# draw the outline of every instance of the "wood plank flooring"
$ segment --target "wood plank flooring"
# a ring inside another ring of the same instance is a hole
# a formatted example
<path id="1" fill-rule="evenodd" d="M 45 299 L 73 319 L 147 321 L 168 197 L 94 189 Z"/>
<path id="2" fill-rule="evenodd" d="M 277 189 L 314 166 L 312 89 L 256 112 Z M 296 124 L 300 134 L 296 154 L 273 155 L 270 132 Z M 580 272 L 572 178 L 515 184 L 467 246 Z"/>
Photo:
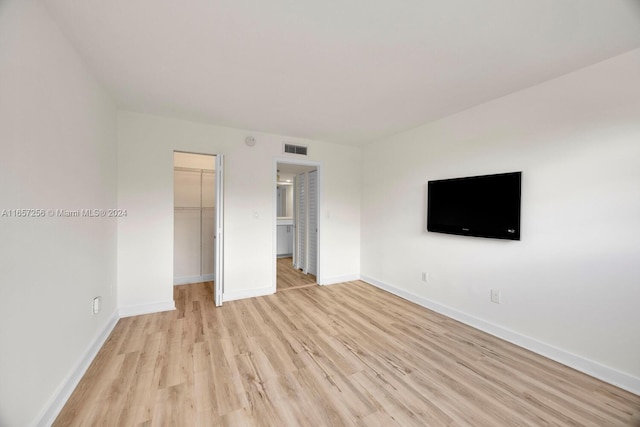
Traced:
<path id="1" fill-rule="evenodd" d="M 277 291 L 294 289 L 316 285 L 316 276 L 309 274 L 305 275 L 302 271 L 294 269 L 293 264 L 293 260 L 291 257 L 277 258 L 277 282 L 276 287 Z"/>
<path id="2" fill-rule="evenodd" d="M 337 285 L 303 288 L 268 296 L 225 303 L 223 307 L 214 309 L 210 284 L 175 286 L 176 311 L 121 319 L 57 419 L 54 426 L 498 426 L 627 426 L 640 425 L 640 397 L 619 389 L 360 282 L 351 282 Z"/>

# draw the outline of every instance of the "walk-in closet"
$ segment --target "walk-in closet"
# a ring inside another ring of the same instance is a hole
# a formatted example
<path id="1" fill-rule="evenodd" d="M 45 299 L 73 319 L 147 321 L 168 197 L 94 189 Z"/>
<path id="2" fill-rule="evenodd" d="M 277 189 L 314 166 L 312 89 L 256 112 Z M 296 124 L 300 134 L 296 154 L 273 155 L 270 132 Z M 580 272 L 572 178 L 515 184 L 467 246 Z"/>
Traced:
<path id="1" fill-rule="evenodd" d="M 174 157 L 174 284 L 183 284 L 213 281 L 215 276 L 215 156 L 175 152 Z"/>

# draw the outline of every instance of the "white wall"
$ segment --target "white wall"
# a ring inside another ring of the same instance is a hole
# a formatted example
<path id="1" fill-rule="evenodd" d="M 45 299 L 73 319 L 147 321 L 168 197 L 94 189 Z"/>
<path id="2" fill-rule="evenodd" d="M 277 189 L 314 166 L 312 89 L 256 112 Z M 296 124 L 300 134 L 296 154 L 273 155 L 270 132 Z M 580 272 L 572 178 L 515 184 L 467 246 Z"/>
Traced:
<path id="1" fill-rule="evenodd" d="M 211 170 L 211 171 L 215 169 L 215 156 L 205 156 L 197 154 L 188 153 L 180 152 L 174 152 L 174 167 L 190 168 L 199 169 Z"/>
<path id="2" fill-rule="evenodd" d="M 640 49 L 629 53 L 367 146 L 363 151 L 362 236 L 362 275 L 371 281 L 495 331 L 550 354 L 555 352 L 580 368 L 622 383 L 640 393 L 640 267 L 640 60 Z M 456 236 L 424 232 L 427 180 L 523 170 L 522 240 L 518 242 Z M 499 305 L 489 302 L 490 288 L 501 289 L 504 302 Z M 421 282 L 421 272 L 429 273 L 432 283 Z"/>
<path id="3" fill-rule="evenodd" d="M 43 209 L 106 209 L 116 207 L 116 111 L 111 101 L 92 77 L 38 2 L 28 0 L 0 1 L 0 209 L 30 208 Z M 116 220 L 108 218 L 19 218 L 0 216 L 0 392 L 0 426 L 28 426 L 46 417 L 46 411 L 59 402 L 60 393 L 69 392 L 68 383 L 104 331 L 114 324 L 116 305 Z M 91 304 L 94 296 L 102 296 L 102 312 L 92 315 Z"/>
<path id="4" fill-rule="evenodd" d="M 275 231 L 275 158 L 282 157 L 282 141 L 289 138 L 129 112 L 119 112 L 118 163 L 118 206 L 129 211 L 127 218 L 118 224 L 118 269 L 119 305 L 125 314 L 157 309 L 169 309 L 172 303 L 173 253 L 173 150 L 225 155 L 225 299 L 268 293 L 273 284 L 275 261 L 274 247 Z M 339 281 L 342 277 L 357 277 L 360 269 L 360 199 L 360 149 L 315 141 L 303 141 L 311 146 L 309 160 L 322 163 L 323 176 L 324 218 L 321 232 L 322 246 L 322 272 L 325 282 Z M 258 143 L 253 147 L 246 146 L 243 141 L 247 135 L 253 135 Z"/>

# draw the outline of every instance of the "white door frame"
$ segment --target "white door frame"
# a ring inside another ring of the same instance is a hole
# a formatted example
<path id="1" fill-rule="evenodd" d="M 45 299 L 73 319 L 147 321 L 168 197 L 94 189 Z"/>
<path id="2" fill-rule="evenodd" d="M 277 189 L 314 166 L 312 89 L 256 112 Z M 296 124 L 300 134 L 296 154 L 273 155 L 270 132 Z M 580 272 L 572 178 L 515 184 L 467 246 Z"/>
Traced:
<path id="1" fill-rule="evenodd" d="M 322 218 L 323 195 L 322 186 L 323 181 L 322 176 L 322 162 L 311 161 L 304 159 L 299 159 L 283 157 L 275 157 L 273 164 L 273 176 L 272 180 L 273 184 L 273 228 L 272 226 L 273 242 L 272 256 L 273 268 L 272 293 L 276 293 L 277 283 L 277 191 L 277 179 L 278 163 L 299 165 L 315 167 L 317 171 L 317 215 L 318 221 L 317 226 L 318 230 L 317 237 L 317 249 L 316 253 L 317 259 L 316 263 L 317 271 L 316 280 L 319 285 L 323 285 L 323 272 L 321 260 L 322 247 L 321 242 Z"/>
<path id="2" fill-rule="evenodd" d="M 216 306 L 221 306 L 223 303 L 224 281 L 224 155 L 216 154 L 215 172 L 216 176 L 215 189 L 216 192 L 215 197 L 216 202 L 215 215 L 215 266 L 214 297 Z"/>

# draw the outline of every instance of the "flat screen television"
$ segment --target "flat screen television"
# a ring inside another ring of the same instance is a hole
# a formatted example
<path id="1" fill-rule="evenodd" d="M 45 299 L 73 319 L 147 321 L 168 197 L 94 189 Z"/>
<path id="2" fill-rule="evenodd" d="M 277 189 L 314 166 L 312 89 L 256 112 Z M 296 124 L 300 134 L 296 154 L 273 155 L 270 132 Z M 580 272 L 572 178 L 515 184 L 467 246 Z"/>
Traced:
<path id="1" fill-rule="evenodd" d="M 470 236 L 516 240 L 520 240 L 521 188 L 521 172 L 498 174 L 428 181 L 428 188 L 427 231 Z"/>

